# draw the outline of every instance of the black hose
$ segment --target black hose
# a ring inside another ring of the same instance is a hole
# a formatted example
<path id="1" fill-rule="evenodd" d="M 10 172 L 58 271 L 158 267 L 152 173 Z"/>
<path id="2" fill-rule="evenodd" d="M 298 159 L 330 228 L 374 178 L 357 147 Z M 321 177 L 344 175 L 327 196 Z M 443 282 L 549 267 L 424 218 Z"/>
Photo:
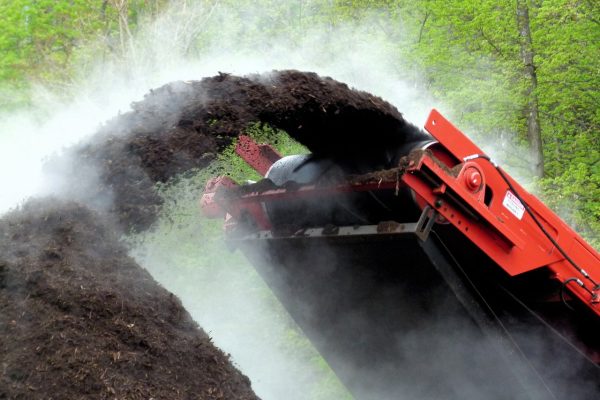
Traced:
<path id="1" fill-rule="evenodd" d="M 574 281 L 582 284 L 581 280 L 577 278 L 573 277 L 566 279 L 561 285 L 560 290 L 560 298 L 563 304 L 569 309 L 574 311 L 573 307 L 572 307 L 567 303 L 565 298 L 564 295 L 564 290 L 565 288 L 568 284 L 569 283 Z"/>

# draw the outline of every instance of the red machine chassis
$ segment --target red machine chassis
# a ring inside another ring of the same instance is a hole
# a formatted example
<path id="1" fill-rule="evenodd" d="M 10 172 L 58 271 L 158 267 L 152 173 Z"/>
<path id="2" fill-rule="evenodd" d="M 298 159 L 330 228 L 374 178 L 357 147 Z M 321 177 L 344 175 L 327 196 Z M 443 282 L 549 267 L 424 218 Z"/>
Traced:
<path id="1" fill-rule="evenodd" d="M 399 168 L 349 179 L 346 183 L 330 186 L 303 185 L 290 190 L 282 187 L 272 188 L 256 185 L 240 191 L 231 180 L 217 178 L 210 181 L 201 200 L 203 209 L 208 216 L 215 217 L 227 214 L 226 229 L 230 229 L 243 218 L 251 218 L 258 231 L 272 229 L 262 203 L 308 196 L 312 197 L 325 196 L 335 192 L 372 191 L 408 186 L 416 195 L 417 201 L 432 220 L 444 220 L 451 224 L 485 253 L 509 275 L 513 276 L 541 268 L 548 268 L 552 273 L 552 279 L 556 280 L 600 318 L 600 255 L 552 211 L 493 163 L 477 146 L 437 111 L 433 109 L 424 127 L 438 142 L 431 150 L 412 153 Z M 257 145 L 245 136 L 238 146 L 237 152 L 264 177 L 270 166 L 280 157 L 275 151 L 263 145 Z"/>

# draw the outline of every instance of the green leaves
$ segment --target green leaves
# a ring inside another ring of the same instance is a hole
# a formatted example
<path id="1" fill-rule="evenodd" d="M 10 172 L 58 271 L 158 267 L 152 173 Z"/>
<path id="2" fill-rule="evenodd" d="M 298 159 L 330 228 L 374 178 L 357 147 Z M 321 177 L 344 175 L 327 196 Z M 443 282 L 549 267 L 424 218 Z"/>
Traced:
<path id="1" fill-rule="evenodd" d="M 87 58 L 95 58 L 116 52 L 114 44 L 120 35 L 119 14 L 115 1 L 93 0 L 12 0 L 0 2 L 0 81 L 0 94 L 3 99 L 2 108 L 13 108 L 23 104 L 23 100 L 28 98 L 28 88 L 32 83 L 40 82 L 47 86 L 68 85 L 73 78 L 74 66 L 73 60 L 79 60 L 82 53 Z M 147 11 L 150 15 L 166 1 L 157 0 L 123 0 L 127 7 L 127 21 L 133 28 Z M 20 96 L 14 96 L 14 92 L 20 92 Z M 103 46 L 96 45 L 99 40 Z"/>
<path id="2" fill-rule="evenodd" d="M 573 228 L 585 237 L 592 246 L 600 249 L 600 200 L 600 162 L 596 161 L 592 166 L 589 162 L 571 162 L 564 172 L 556 177 L 544 179 L 541 183 L 545 202 L 560 213 Z M 596 160 L 600 160 L 600 154 L 596 151 Z"/>

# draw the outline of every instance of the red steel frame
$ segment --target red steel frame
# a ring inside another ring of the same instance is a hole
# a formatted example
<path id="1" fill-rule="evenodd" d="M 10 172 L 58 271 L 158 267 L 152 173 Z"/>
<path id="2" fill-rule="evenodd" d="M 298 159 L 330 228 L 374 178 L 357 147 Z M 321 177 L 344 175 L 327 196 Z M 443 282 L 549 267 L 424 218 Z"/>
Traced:
<path id="1" fill-rule="evenodd" d="M 251 138 L 245 135 L 241 135 L 238 139 L 235 151 L 240 157 L 261 175 L 265 176 L 272 164 L 281 158 L 281 155 L 273 148 L 269 145 L 263 145 L 255 143 Z"/>
<path id="2" fill-rule="evenodd" d="M 483 155 L 483 151 L 437 111 L 432 109 L 424 128 L 439 142 L 430 151 L 424 152 L 417 158 L 413 158 L 408 167 L 396 180 L 365 184 L 342 184 L 328 187 L 305 185 L 290 191 L 281 188 L 242 195 L 234 200 L 221 200 L 219 206 L 228 213 L 228 228 L 235 224 L 235 220 L 245 215 L 251 215 L 258 229 L 271 230 L 271 226 L 261 204 L 266 201 L 277 201 L 304 196 L 325 196 L 333 192 L 368 191 L 395 188 L 400 184 L 410 187 L 417 195 L 419 204 L 430 206 L 483 251 L 508 274 L 512 276 L 543 267 L 549 268 L 554 278 L 565 285 L 569 292 L 589 307 L 596 315 L 600 317 L 600 288 L 596 285 L 600 280 L 600 255 L 552 211 L 504 172 L 505 177 L 517 193 L 513 193 L 494 164 L 489 159 L 471 156 Z M 280 156 L 269 146 L 256 144 L 249 138 L 243 137 L 236 151 L 252 166 L 264 176 L 270 167 Z M 208 215 L 214 217 L 225 212 L 216 212 L 214 195 L 219 186 L 231 187 L 233 182 L 210 180 L 202 199 L 202 206 Z M 573 265 L 547 237 L 524 208 L 517 195 L 528 207 L 552 238 L 577 266 Z"/>
<path id="3" fill-rule="evenodd" d="M 489 204 L 477 200 L 464 183 L 448 174 L 428 157 L 423 157 L 414 170 L 429 168 L 441 179 L 445 187 L 433 188 L 421 180 L 413 173 L 404 174 L 402 180 L 421 196 L 451 223 L 481 249 L 511 276 L 546 266 L 553 272 L 553 278 L 562 283 L 571 278 L 579 279 L 585 287 L 581 286 L 574 282 L 568 285 L 569 291 L 600 316 L 600 288 L 592 282 L 600 282 L 600 255 L 572 229 L 538 199 L 523 188 L 505 172 L 506 177 L 532 212 L 552 236 L 554 240 L 575 263 L 580 268 L 586 271 L 588 278 L 569 261 L 544 234 L 527 211 L 520 218 L 504 205 L 504 199 L 514 195 L 494 165 L 488 160 L 480 158 L 471 161 L 485 178 L 486 182 L 492 193 L 492 198 Z M 437 139 L 441 146 L 459 160 L 484 153 L 476 145 L 436 110 L 432 110 L 424 128 Z M 452 204 L 446 203 L 438 204 L 440 190 L 453 190 L 477 217 L 472 217 Z"/>

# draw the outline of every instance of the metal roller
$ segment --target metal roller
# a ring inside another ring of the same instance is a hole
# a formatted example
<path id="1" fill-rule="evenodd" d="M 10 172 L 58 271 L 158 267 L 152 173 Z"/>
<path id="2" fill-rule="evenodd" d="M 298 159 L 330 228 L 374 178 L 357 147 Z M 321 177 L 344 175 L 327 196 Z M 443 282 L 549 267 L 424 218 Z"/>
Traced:
<path id="1" fill-rule="evenodd" d="M 403 221 L 418 218 L 420 211 L 414 200 L 414 196 L 410 189 L 403 187 L 398 190 L 392 189 L 374 191 L 339 193 L 325 197 L 301 199 L 294 199 L 284 202 L 265 202 L 265 208 L 273 227 L 286 227 L 303 228 L 321 226 L 328 224 L 338 226 L 361 225 L 371 224 L 387 220 Z M 299 185 L 333 185 L 340 183 L 350 175 L 357 175 L 390 168 L 396 166 L 401 158 L 414 150 L 425 149 L 436 143 L 433 139 L 405 144 L 400 148 L 387 154 L 381 159 L 368 162 L 358 161 L 335 160 L 311 155 L 296 155 L 284 157 L 274 163 L 264 176 L 278 186 L 292 189 Z"/>

